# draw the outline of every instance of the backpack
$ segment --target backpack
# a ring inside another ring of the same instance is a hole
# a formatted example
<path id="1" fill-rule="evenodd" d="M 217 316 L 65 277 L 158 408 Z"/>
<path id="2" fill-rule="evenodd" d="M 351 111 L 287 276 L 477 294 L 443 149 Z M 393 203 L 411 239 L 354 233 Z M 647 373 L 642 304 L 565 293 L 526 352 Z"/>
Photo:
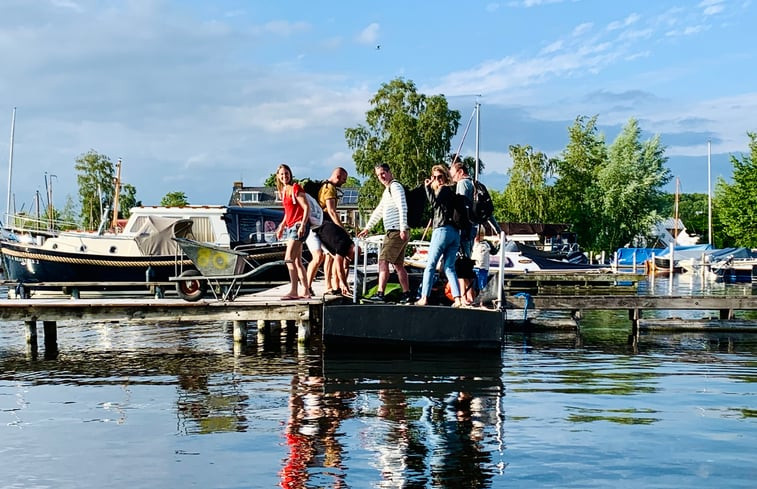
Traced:
<path id="1" fill-rule="evenodd" d="M 322 225 L 324 216 L 323 210 L 320 205 L 314 197 L 309 193 L 306 190 L 304 194 L 309 206 L 310 210 L 309 221 L 312 228 L 316 228 Z M 292 192 L 292 201 L 294 205 L 298 205 L 296 198 Z"/>
<path id="2" fill-rule="evenodd" d="M 313 197 L 317 202 L 319 198 L 319 193 L 321 188 L 326 181 L 324 180 L 314 180 L 306 178 L 299 182 L 300 186 L 304 189 L 306 193 Z"/>
<path id="3" fill-rule="evenodd" d="M 464 195 L 455 193 L 453 202 L 452 223 L 458 230 L 469 230 L 472 225 L 471 217 L 472 215 L 472 210 L 468 204 L 468 200 Z"/>
<path id="4" fill-rule="evenodd" d="M 401 184 L 404 191 L 407 207 L 407 223 L 410 228 L 416 228 L 425 226 L 426 224 L 424 217 L 427 201 L 426 193 L 423 184 L 419 185 L 413 189 L 409 189 L 403 184 Z M 388 188 L 391 195 L 391 187 Z"/>
<path id="5" fill-rule="evenodd" d="M 491 197 L 485 185 L 478 181 L 474 181 L 474 190 L 472 206 L 470 216 L 471 221 L 476 224 L 481 224 L 486 222 L 493 215 L 494 207 Z"/>

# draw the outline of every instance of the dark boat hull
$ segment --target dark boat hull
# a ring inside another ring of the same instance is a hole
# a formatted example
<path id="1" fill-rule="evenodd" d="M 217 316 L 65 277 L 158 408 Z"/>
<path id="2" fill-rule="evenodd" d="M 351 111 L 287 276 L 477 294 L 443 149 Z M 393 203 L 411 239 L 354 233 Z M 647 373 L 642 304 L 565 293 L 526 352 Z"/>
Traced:
<path id="1" fill-rule="evenodd" d="M 171 276 L 175 276 L 179 266 L 194 268 L 189 260 L 179 261 L 176 256 L 132 256 L 126 257 L 60 252 L 27 245 L 11 243 L 2 243 L 2 256 L 6 279 L 23 283 L 58 282 L 126 282 L 167 281 Z"/>
<path id="2" fill-rule="evenodd" d="M 328 348 L 337 344 L 357 344 L 367 345 L 372 348 L 383 347 L 433 348 L 501 349 L 504 332 L 504 320 L 502 312 L 482 309 L 457 309 L 445 306 L 406 306 L 390 304 L 373 304 L 369 305 L 328 305 L 324 307 L 323 320 L 324 345 Z"/>

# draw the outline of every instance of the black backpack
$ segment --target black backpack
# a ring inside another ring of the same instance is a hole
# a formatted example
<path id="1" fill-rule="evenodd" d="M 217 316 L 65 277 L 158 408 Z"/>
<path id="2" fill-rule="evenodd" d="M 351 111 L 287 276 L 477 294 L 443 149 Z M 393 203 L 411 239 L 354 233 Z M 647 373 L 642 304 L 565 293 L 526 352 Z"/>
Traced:
<path id="1" fill-rule="evenodd" d="M 425 212 L 427 201 L 426 193 L 423 184 L 419 185 L 413 189 L 409 189 L 403 184 L 401 184 L 405 193 L 407 208 L 407 223 L 410 228 L 416 228 L 426 226 Z M 391 195 L 391 186 L 389 188 L 390 193 Z"/>
<path id="2" fill-rule="evenodd" d="M 493 202 L 486 186 L 478 181 L 474 181 L 474 191 L 470 219 L 474 224 L 482 224 L 489 220 L 493 214 L 494 210 Z"/>
<path id="3" fill-rule="evenodd" d="M 458 230 L 469 230 L 472 224 L 471 218 L 472 214 L 472 210 L 469 203 L 470 202 L 464 195 L 455 193 L 453 199 L 452 223 Z"/>
<path id="4" fill-rule="evenodd" d="M 326 181 L 324 180 L 313 180 L 306 178 L 300 181 L 299 183 L 303 190 L 310 195 L 317 201 L 319 201 L 319 193 L 321 188 Z"/>

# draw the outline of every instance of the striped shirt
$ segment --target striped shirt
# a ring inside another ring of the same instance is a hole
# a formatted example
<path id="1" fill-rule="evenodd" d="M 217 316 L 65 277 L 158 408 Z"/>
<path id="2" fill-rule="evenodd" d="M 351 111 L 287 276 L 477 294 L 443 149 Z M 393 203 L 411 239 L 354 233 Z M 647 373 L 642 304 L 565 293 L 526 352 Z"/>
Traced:
<path id="1" fill-rule="evenodd" d="M 407 205 L 403 186 L 397 180 L 392 180 L 389 185 L 385 189 L 378 205 L 372 213 L 366 226 L 366 229 L 370 229 L 383 219 L 383 223 L 385 230 L 408 230 L 407 217 Z"/>

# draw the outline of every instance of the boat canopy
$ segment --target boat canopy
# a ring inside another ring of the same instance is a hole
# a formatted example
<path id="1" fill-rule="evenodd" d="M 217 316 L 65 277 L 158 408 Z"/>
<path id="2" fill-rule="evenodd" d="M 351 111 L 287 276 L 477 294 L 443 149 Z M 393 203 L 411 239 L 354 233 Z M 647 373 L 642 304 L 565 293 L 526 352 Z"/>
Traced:
<path id="1" fill-rule="evenodd" d="M 171 239 L 175 236 L 185 238 L 191 236 L 192 226 L 193 222 L 189 219 L 182 219 L 168 218 L 156 216 L 145 216 L 141 226 L 136 234 L 135 239 L 136 243 L 142 254 L 147 256 L 158 255 L 167 255 L 176 254 L 178 248 L 176 242 Z"/>

